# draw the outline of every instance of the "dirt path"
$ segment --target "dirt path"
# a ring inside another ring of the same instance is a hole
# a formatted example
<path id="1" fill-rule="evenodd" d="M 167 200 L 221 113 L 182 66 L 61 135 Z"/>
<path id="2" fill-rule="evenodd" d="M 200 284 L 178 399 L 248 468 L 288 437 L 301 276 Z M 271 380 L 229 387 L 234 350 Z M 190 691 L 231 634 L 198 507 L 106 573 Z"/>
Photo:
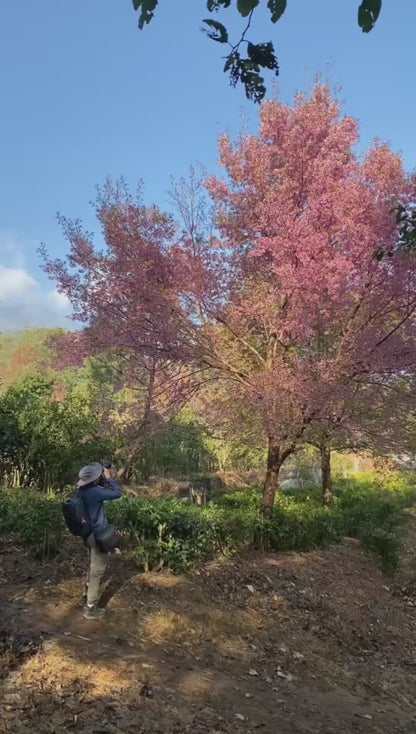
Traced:
<path id="1" fill-rule="evenodd" d="M 0 549 L 1 612 L 0 639 L 0 732 L 154 733 L 170 734 L 218 732 L 319 733 L 367 732 L 385 734 L 416 734 L 416 611 L 411 590 L 384 577 L 370 558 L 354 544 L 344 544 L 321 553 L 267 557 L 251 554 L 205 566 L 201 571 L 177 578 L 168 574 L 139 574 L 121 558 L 113 568 L 114 594 L 109 602 L 107 618 L 101 622 L 84 621 L 79 603 L 84 559 L 78 550 L 48 566 L 31 562 L 17 549 L 5 544 Z M 403 577 L 411 578 L 412 557 L 403 572 Z"/>

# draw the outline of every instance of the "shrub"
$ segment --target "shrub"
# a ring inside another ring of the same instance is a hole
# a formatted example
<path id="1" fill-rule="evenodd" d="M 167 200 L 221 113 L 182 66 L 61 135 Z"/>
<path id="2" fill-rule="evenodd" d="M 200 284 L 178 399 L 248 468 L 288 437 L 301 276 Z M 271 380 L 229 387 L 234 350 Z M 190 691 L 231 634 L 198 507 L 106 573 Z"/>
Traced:
<path id="1" fill-rule="evenodd" d="M 321 488 L 312 487 L 287 493 L 277 499 L 274 512 L 268 527 L 268 536 L 271 549 L 279 551 L 290 550 L 308 550 L 319 547 L 324 547 L 344 536 L 354 537 L 361 540 L 364 546 L 378 555 L 385 570 L 394 570 L 398 563 L 399 542 L 398 533 L 406 519 L 406 508 L 416 500 L 416 480 L 411 474 L 393 473 L 386 475 L 368 473 L 344 479 L 337 479 L 334 484 L 334 505 L 329 508 L 321 506 Z"/>
<path id="2" fill-rule="evenodd" d="M 248 512 L 243 509 L 228 509 L 213 505 L 202 508 L 168 499 L 152 500 L 126 497 L 108 507 L 108 518 L 126 531 L 129 543 L 143 559 L 145 567 L 165 565 L 176 571 L 182 571 L 199 561 L 213 557 L 219 553 L 228 554 L 243 544 L 249 544 L 253 538 L 257 512 Z"/>
<path id="3" fill-rule="evenodd" d="M 378 554 L 386 570 L 393 570 L 397 563 L 399 544 L 398 534 L 406 518 L 406 509 L 415 499 L 416 483 L 412 476 L 399 474 L 387 476 L 371 475 L 339 480 L 335 484 L 335 497 L 333 506 L 329 508 L 320 505 L 320 492 L 314 487 L 289 495 L 279 495 L 272 516 L 266 523 L 260 520 L 260 505 L 261 493 L 256 488 L 218 494 L 213 503 L 204 507 L 183 503 L 175 499 L 149 499 L 126 496 L 116 502 L 108 503 L 107 510 L 108 518 L 124 531 L 125 544 L 141 559 L 145 569 L 164 566 L 178 572 L 219 554 L 229 554 L 251 543 L 261 532 L 266 546 L 275 551 L 306 551 L 327 546 L 345 536 L 359 538 L 369 550 Z M 31 548 L 37 557 L 48 557 L 57 551 L 62 543 L 64 526 L 59 499 L 55 497 L 46 497 L 30 490 L 2 490 L 0 494 L 0 533 L 13 533 L 18 541 Z"/>
<path id="4" fill-rule="evenodd" d="M 339 513 L 318 505 L 308 504 L 291 504 L 277 503 L 268 528 L 268 535 L 270 547 L 276 551 L 286 551 L 290 550 L 307 551 L 321 547 L 325 547 L 340 539 L 342 533 L 341 526 L 341 519 Z"/>
<path id="5" fill-rule="evenodd" d="M 48 497 L 31 490 L 0 490 L 0 534 L 12 533 L 22 545 L 30 547 L 35 557 L 40 558 L 48 558 L 57 553 L 62 544 L 64 525 L 61 509 L 61 504 L 53 496 Z"/>

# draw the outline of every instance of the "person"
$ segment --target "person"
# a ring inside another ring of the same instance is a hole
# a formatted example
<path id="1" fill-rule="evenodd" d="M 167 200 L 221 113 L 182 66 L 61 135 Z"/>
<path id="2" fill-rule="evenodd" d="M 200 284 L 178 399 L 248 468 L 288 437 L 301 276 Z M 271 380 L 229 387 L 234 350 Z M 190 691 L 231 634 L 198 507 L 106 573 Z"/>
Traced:
<path id="1" fill-rule="evenodd" d="M 82 499 L 88 518 L 93 530 L 85 542 L 89 554 L 87 578 L 84 596 L 85 602 L 84 617 L 89 620 L 102 618 L 105 614 L 105 609 L 97 606 L 101 581 L 107 566 L 109 555 L 100 551 L 95 540 L 95 534 L 105 529 L 108 525 L 104 509 L 104 502 L 119 499 L 122 493 L 119 484 L 113 479 L 110 468 L 105 468 L 101 463 L 94 462 L 80 469 L 76 496 Z"/>

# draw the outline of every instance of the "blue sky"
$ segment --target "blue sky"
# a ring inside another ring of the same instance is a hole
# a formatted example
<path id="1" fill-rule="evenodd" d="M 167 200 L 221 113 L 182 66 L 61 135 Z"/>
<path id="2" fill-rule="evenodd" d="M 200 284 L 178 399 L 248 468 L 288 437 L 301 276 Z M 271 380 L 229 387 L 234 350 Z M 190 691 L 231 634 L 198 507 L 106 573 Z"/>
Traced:
<path id="1" fill-rule="evenodd" d="M 123 175 L 132 186 L 143 178 L 147 200 L 165 204 L 170 175 L 183 175 L 196 160 L 213 172 L 217 157 L 216 139 L 224 129 L 236 135 L 242 126 L 254 131 L 258 109 L 245 99 L 243 89 L 232 90 L 221 68 L 221 47 L 205 38 L 199 31 L 201 18 L 206 17 L 205 0 L 162 0 L 153 22 L 141 33 L 130 0 L 36 0 L 0 3 L 0 70 L 2 99 L 0 163 L 0 329 L 61 323 L 67 306 L 40 271 L 35 247 L 43 240 L 53 254 L 63 254 L 66 247 L 55 218 L 57 212 L 82 219 L 91 231 L 97 228 L 89 202 L 95 197 L 94 187 L 106 177 Z M 288 11 L 274 26 L 261 11 L 251 33 L 255 41 L 273 40 L 279 60 L 278 94 L 288 102 L 296 91 L 310 89 L 316 73 L 321 71 L 340 87 L 345 111 L 360 120 L 363 148 L 377 136 L 390 142 L 394 150 L 402 152 L 409 170 L 416 166 L 413 33 L 416 26 L 416 3 L 406 0 L 384 0 L 379 22 L 369 35 L 362 34 L 357 23 L 358 0 L 288 0 Z M 225 11 L 221 15 L 235 38 L 243 25 L 235 12 Z M 276 93 L 269 77 L 269 94 Z"/>

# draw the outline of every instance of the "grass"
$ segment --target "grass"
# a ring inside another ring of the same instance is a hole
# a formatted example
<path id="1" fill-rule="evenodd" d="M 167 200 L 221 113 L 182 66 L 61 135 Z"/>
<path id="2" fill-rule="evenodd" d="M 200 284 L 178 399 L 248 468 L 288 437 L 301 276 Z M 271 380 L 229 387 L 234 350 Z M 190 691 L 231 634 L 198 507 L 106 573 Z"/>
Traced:
<path id="1" fill-rule="evenodd" d="M 392 473 L 387 475 L 365 474 L 335 481 L 333 507 L 321 507 L 319 488 L 310 487 L 305 490 L 288 492 L 278 496 L 272 517 L 265 522 L 260 514 L 261 492 L 256 488 L 217 494 L 210 505 L 201 508 L 171 499 L 154 499 L 125 497 L 108 505 L 107 512 L 110 521 L 123 530 L 123 543 L 138 556 L 146 569 L 164 566 L 179 572 L 219 554 L 229 554 L 251 544 L 260 531 L 267 546 L 274 551 L 307 551 L 328 546 L 346 536 L 360 539 L 365 547 L 377 554 L 386 570 L 394 570 L 397 564 L 401 530 L 406 520 L 406 508 L 416 500 L 416 480 L 409 474 Z M 60 549 L 66 536 L 58 498 L 44 496 L 30 490 L 0 490 L 0 533 L 14 535 L 17 542 L 31 549 L 34 555 L 41 558 L 50 557 Z"/>

